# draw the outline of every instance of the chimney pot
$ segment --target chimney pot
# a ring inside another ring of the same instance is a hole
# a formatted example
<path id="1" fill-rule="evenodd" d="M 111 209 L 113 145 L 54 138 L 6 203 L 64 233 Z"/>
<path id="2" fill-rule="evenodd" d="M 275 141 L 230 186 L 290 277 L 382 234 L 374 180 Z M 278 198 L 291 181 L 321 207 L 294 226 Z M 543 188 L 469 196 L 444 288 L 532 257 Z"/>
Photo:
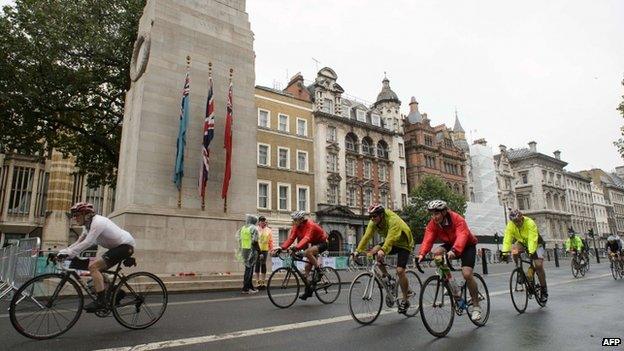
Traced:
<path id="1" fill-rule="evenodd" d="M 532 141 L 528 143 L 530 151 L 535 152 L 537 152 L 536 148 L 536 144 L 538 144 L 534 141 Z"/>

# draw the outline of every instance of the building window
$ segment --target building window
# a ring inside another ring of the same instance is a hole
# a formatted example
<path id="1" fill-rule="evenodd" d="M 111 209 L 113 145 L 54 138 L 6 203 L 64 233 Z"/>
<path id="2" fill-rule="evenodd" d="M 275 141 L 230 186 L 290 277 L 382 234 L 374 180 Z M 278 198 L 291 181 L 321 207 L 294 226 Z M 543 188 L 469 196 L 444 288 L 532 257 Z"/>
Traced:
<path id="1" fill-rule="evenodd" d="M 39 174 L 39 182 L 37 194 L 37 199 L 35 211 L 35 215 L 39 217 L 45 217 L 46 208 L 47 194 L 49 182 L 49 173 L 45 172 L 46 171 L 41 170 Z"/>
<path id="2" fill-rule="evenodd" d="M 278 130 L 284 132 L 288 132 L 289 130 L 289 117 L 288 115 L 280 114 L 278 116 Z"/>
<path id="3" fill-rule="evenodd" d="M 433 140 L 431 136 L 429 135 L 425 135 L 424 140 L 425 138 L 425 145 L 429 146 L 433 146 Z"/>
<path id="4" fill-rule="evenodd" d="M 405 157 L 404 143 L 403 145 L 403 143 L 399 143 L 398 145 L 399 157 Z"/>
<path id="5" fill-rule="evenodd" d="M 257 207 L 263 209 L 270 209 L 270 182 L 262 181 L 258 181 L 257 203 Z"/>
<path id="6" fill-rule="evenodd" d="M 350 207 L 355 207 L 356 205 L 356 190 L 354 187 L 350 187 L 347 191 L 347 205 Z"/>
<path id="7" fill-rule="evenodd" d="M 337 138 L 337 136 L 336 127 L 331 126 L 329 127 L 328 128 L 328 138 L 327 140 L 331 142 L 336 142 Z"/>
<path id="8" fill-rule="evenodd" d="M 96 213 L 101 215 L 103 210 L 104 192 L 104 187 L 100 186 L 99 188 L 93 188 L 87 187 L 86 192 L 86 202 L 93 204 L 94 209 Z"/>
<path id="9" fill-rule="evenodd" d="M 258 144 L 258 165 L 266 166 L 270 166 L 270 145 L 264 144 Z"/>
<path id="10" fill-rule="evenodd" d="M 521 179 L 521 183 L 524 184 L 528 184 L 528 172 L 521 172 L 520 175 Z"/>
<path id="11" fill-rule="evenodd" d="M 363 175 L 365 179 L 371 179 L 371 171 L 372 165 L 370 161 L 365 161 L 364 164 Z"/>
<path id="12" fill-rule="evenodd" d="M 309 193 L 309 187 L 305 186 L 297 186 L 297 209 L 298 211 L 302 211 L 309 212 L 309 199 L 308 201 Z"/>
<path id="13" fill-rule="evenodd" d="M 346 150 L 354 152 L 357 152 L 357 148 L 356 141 L 352 134 L 348 134 L 345 140 L 345 146 Z"/>
<path id="14" fill-rule="evenodd" d="M 302 136 L 306 136 L 308 135 L 307 130 L 307 120 L 303 119 L 297 118 L 297 135 Z"/>
<path id="15" fill-rule="evenodd" d="M 289 199 L 290 189 L 290 185 L 282 184 L 278 184 L 278 210 L 287 211 L 291 210 L 290 209 L 290 203 Z"/>
<path id="16" fill-rule="evenodd" d="M 330 184 L 328 190 L 328 203 L 331 204 L 338 204 L 338 189 L 339 191 L 338 185 L 334 184 Z"/>
<path id="17" fill-rule="evenodd" d="M 338 172 L 338 158 L 336 154 L 330 153 L 327 156 L 327 171 L 330 172 Z"/>
<path id="18" fill-rule="evenodd" d="M 403 207 L 407 206 L 407 195 L 405 194 L 401 194 L 402 205 Z"/>
<path id="19" fill-rule="evenodd" d="M 400 178 L 401 184 L 406 184 L 406 178 L 405 167 L 400 166 Z"/>
<path id="20" fill-rule="evenodd" d="M 372 123 L 373 125 L 381 127 L 381 122 L 380 115 L 376 114 L 372 114 L 371 117 Z"/>
<path id="21" fill-rule="evenodd" d="M 278 168 L 281 168 L 288 169 L 290 164 L 289 159 L 289 149 L 287 148 L 278 147 Z"/>
<path id="22" fill-rule="evenodd" d="M 356 109 L 356 119 L 361 122 L 366 122 L 366 111 L 360 109 Z"/>
<path id="23" fill-rule="evenodd" d="M 380 202 L 384 207 L 388 207 L 388 196 L 387 192 L 382 190 L 380 193 Z"/>
<path id="24" fill-rule="evenodd" d="M 297 150 L 297 169 L 298 171 L 307 172 L 308 170 L 308 153 L 305 151 Z"/>
<path id="25" fill-rule="evenodd" d="M 377 145 L 377 156 L 380 158 L 388 159 L 389 158 L 388 151 L 388 147 L 386 143 L 382 141 L 379 141 Z"/>
<path id="26" fill-rule="evenodd" d="M 367 139 L 363 139 L 362 142 L 362 153 L 366 155 L 374 155 L 374 151 L 372 146 L 369 140 Z"/>
<path id="27" fill-rule="evenodd" d="M 73 185 L 72 200 L 72 204 L 83 201 L 82 194 L 84 182 L 84 175 L 82 175 L 78 173 L 74 173 L 73 176 Z"/>
<path id="28" fill-rule="evenodd" d="M 258 126 L 265 128 L 270 128 L 270 112 L 266 110 L 258 109 Z"/>
<path id="29" fill-rule="evenodd" d="M 372 190 L 370 189 L 366 189 L 364 192 L 364 202 L 365 206 L 370 206 L 372 203 Z"/>
<path id="30" fill-rule="evenodd" d="M 334 113 L 334 103 L 332 99 L 325 98 L 323 101 L 322 111 L 327 113 L 332 114 Z"/>
<path id="31" fill-rule="evenodd" d="M 436 161 L 435 157 L 425 155 L 425 163 L 426 167 L 434 169 L 436 169 Z"/>
<path id="32" fill-rule="evenodd" d="M 387 179 L 387 168 L 385 164 L 379 164 L 378 167 L 378 176 L 380 181 L 385 182 Z"/>
<path id="33" fill-rule="evenodd" d="M 30 212 L 30 207 L 33 184 L 32 185 L 35 170 L 33 168 L 19 167 L 15 166 L 13 172 L 13 176 L 9 203 L 8 214 L 14 215 L 27 216 Z"/>
<path id="34" fill-rule="evenodd" d="M 347 105 L 343 103 L 341 106 L 341 113 L 343 117 L 350 118 L 350 107 Z"/>
<path id="35" fill-rule="evenodd" d="M 346 161 L 346 172 L 347 176 L 354 177 L 355 175 L 355 165 L 356 163 L 354 159 L 348 158 Z"/>

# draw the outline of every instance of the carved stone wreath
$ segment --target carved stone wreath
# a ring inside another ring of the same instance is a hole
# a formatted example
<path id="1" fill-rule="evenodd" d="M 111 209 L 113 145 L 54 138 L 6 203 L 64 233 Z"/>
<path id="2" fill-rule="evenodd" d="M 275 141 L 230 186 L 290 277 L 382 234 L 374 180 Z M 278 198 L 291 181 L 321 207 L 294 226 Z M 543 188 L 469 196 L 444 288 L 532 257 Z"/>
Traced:
<path id="1" fill-rule="evenodd" d="M 134 45 L 130 68 L 130 77 L 133 82 L 138 80 L 142 75 L 145 71 L 148 62 L 150 50 L 150 46 L 151 42 L 150 37 L 148 33 L 140 33 Z"/>

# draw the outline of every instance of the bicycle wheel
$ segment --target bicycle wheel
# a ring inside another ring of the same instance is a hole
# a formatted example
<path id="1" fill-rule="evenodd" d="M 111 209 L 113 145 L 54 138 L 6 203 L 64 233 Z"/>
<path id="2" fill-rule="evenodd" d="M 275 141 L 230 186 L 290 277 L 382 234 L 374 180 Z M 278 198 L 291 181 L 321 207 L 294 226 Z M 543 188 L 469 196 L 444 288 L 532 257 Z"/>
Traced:
<path id="1" fill-rule="evenodd" d="M 336 301 L 340 294 L 341 290 L 341 282 L 340 277 L 338 273 L 334 268 L 330 267 L 321 267 L 321 273 L 320 280 L 316 284 L 315 290 L 315 294 L 320 301 L 325 304 L 330 304 Z"/>
<path id="2" fill-rule="evenodd" d="M 467 311 L 468 316 L 472 323 L 479 327 L 485 325 L 489 317 L 490 311 L 490 301 L 489 292 L 486 284 L 483 278 L 477 273 L 473 273 L 474 279 L 477 286 L 479 305 L 481 308 L 481 317 L 478 321 L 472 318 L 472 313 L 474 309 L 474 305 L 472 299 L 472 297 L 469 291 L 464 291 L 464 298 L 467 303 Z"/>
<path id="3" fill-rule="evenodd" d="M 299 295 L 300 287 L 300 283 L 296 273 L 290 268 L 286 267 L 282 267 L 272 272 L 270 276 L 267 285 L 267 294 L 270 300 L 276 307 L 283 308 L 287 308 L 294 304 Z"/>
<path id="4" fill-rule="evenodd" d="M 612 275 L 615 281 L 616 280 L 617 280 L 619 276 L 619 272 L 618 272 L 616 267 L 613 261 L 611 260 L 610 268 L 611 270 Z"/>
<path id="5" fill-rule="evenodd" d="M 144 329 L 156 323 L 163 315 L 166 309 L 168 301 L 168 293 L 164 284 L 156 275 L 146 272 L 137 272 L 131 274 L 126 277 L 116 286 L 112 295 L 112 310 L 114 318 L 124 327 L 135 330 Z"/>
<path id="6" fill-rule="evenodd" d="M 420 294 L 422 287 L 422 283 L 420 278 L 416 272 L 412 270 L 407 270 L 406 275 L 408 280 L 409 286 L 408 300 L 410 304 L 410 306 L 405 313 L 406 316 L 411 317 L 415 316 L 419 312 L 420 308 L 419 300 Z"/>
<path id="7" fill-rule="evenodd" d="M 521 268 L 517 268 L 512 271 L 509 284 L 511 299 L 515 309 L 520 313 L 524 313 L 527 307 L 528 301 L 528 288 L 526 284 L 526 277 L 524 273 Z"/>
<path id="8" fill-rule="evenodd" d="M 365 325 L 369 324 L 375 321 L 379 315 L 381 311 L 383 303 L 383 296 L 382 287 L 379 281 L 369 272 L 365 272 L 358 275 L 350 285 L 348 298 L 349 310 L 354 320 L 359 323 Z"/>
<path id="9" fill-rule="evenodd" d="M 430 277 L 424 282 L 419 299 L 420 307 L 420 312 L 423 323 L 429 333 L 437 337 L 444 337 L 450 330 L 454 321 L 455 311 L 455 302 L 452 296 L 450 288 L 446 282 L 442 281 L 438 275 L 435 275 Z"/>
<path id="10" fill-rule="evenodd" d="M 580 271 L 577 263 L 575 258 L 574 257 L 571 261 L 571 265 L 572 273 L 575 278 L 578 278 L 580 274 Z"/>
<path id="11" fill-rule="evenodd" d="M 547 303 L 547 299 L 543 299 L 542 294 L 541 285 L 538 278 L 537 280 L 534 275 L 532 284 L 533 286 L 534 294 L 536 303 L 541 307 L 545 307 L 546 303 Z"/>
<path id="12" fill-rule="evenodd" d="M 14 328 L 21 334 L 30 338 L 40 340 L 53 338 L 67 332 L 77 321 L 81 314 L 84 301 L 82 292 L 78 284 L 72 279 L 60 274 L 44 274 L 31 279 L 19 288 L 12 298 L 9 309 L 10 320 Z"/>

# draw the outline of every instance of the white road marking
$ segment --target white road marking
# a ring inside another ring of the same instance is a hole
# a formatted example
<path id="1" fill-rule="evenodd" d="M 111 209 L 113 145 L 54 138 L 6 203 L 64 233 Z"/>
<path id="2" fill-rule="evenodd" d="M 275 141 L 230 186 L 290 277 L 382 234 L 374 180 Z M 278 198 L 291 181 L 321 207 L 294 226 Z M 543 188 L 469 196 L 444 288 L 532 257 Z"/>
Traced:
<path id="1" fill-rule="evenodd" d="M 131 346 L 96 350 L 99 351 L 142 351 L 157 350 L 175 347 L 203 344 L 220 341 L 280 332 L 293 330 L 343 322 L 352 320 L 352 315 L 344 315 L 325 319 L 294 323 L 254 329 L 238 331 L 220 334 L 216 334 L 198 337 L 186 338 L 156 342 Z M 550 284 L 549 286 L 554 286 L 603 278 L 611 275 L 610 273 L 588 278 L 576 279 L 568 280 Z M 510 293 L 508 289 L 490 293 L 490 297 L 497 296 Z M 381 311 L 380 315 L 392 313 L 396 313 L 396 309 L 385 309 Z"/>

